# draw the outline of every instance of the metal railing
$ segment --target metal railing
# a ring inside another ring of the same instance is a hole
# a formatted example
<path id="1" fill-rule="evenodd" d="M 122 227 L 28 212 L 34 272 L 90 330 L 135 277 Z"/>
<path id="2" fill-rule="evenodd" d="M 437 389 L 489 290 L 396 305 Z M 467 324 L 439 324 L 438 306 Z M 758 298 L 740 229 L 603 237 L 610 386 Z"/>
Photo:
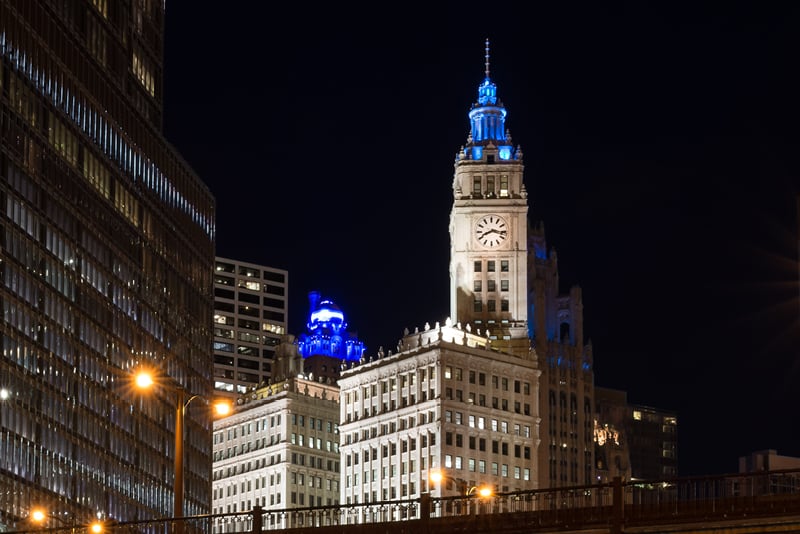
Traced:
<path id="1" fill-rule="evenodd" d="M 311 529 L 329 529 L 340 533 L 346 525 L 361 526 L 352 530 L 360 532 L 368 525 L 381 526 L 380 532 L 418 532 L 420 527 L 451 532 L 517 532 L 532 528 L 559 527 L 577 528 L 594 526 L 608 528 L 610 532 L 620 532 L 629 526 L 735 519 L 739 517 L 760 517 L 800 514 L 800 469 L 753 473 L 647 481 L 624 482 L 619 479 L 603 484 L 499 493 L 486 498 L 475 495 L 431 498 L 427 493 L 418 498 L 382 502 L 266 510 L 259 507 L 243 512 L 106 524 L 105 531 L 114 534 L 135 533 L 158 534 L 222 534 L 294 529 L 299 534 Z M 16 533 L 86 533 L 85 527 L 74 526 L 20 531 Z"/>

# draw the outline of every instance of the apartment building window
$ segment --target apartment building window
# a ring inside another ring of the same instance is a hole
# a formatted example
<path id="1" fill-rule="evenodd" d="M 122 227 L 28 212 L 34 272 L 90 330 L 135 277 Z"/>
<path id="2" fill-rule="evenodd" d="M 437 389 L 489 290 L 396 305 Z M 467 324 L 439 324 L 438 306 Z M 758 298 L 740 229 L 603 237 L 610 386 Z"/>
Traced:
<path id="1" fill-rule="evenodd" d="M 474 299 L 473 310 L 474 312 L 478 313 L 482 312 L 482 302 L 480 299 L 476 299 L 475 301 Z"/>
<path id="2" fill-rule="evenodd" d="M 487 272 L 495 272 L 495 262 L 494 260 L 491 260 L 487 261 Z"/>
<path id="3" fill-rule="evenodd" d="M 501 265 L 501 272 L 509 272 L 509 261 L 507 260 L 502 260 L 500 261 Z"/>
<path id="4" fill-rule="evenodd" d="M 488 280 L 487 283 L 487 290 L 490 292 L 495 292 L 496 290 L 496 284 L 495 280 Z"/>
<path id="5" fill-rule="evenodd" d="M 508 292 L 509 290 L 509 280 L 502 280 L 500 281 L 501 287 L 501 292 Z"/>
<path id="6" fill-rule="evenodd" d="M 504 312 L 508 312 L 509 310 L 509 300 L 507 299 L 501 299 L 501 311 Z"/>
<path id="7" fill-rule="evenodd" d="M 482 272 L 482 263 L 480 260 L 476 260 L 475 262 L 474 260 L 474 272 Z"/>

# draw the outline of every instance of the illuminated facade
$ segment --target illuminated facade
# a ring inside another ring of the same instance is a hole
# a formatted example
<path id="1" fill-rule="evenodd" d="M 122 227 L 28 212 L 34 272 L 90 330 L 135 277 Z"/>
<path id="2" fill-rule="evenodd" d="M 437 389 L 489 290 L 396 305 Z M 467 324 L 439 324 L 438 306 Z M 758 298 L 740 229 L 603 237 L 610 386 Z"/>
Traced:
<path id="1" fill-rule="evenodd" d="M 294 507 L 331 505 L 339 503 L 339 457 L 338 444 L 339 390 L 335 385 L 294 377 L 288 377 L 252 391 L 242 398 L 233 415 L 214 422 L 213 506 L 212 512 L 218 514 L 250 511 L 253 506 L 260 506 L 266 510 L 276 510 Z"/>
<path id="2" fill-rule="evenodd" d="M 537 387 L 539 371 L 535 362 L 493 349 L 492 340 L 448 323 L 405 335 L 400 341 L 397 353 L 379 354 L 343 371 L 339 383 L 341 391 L 340 442 L 342 469 L 342 503 L 349 504 L 417 498 L 425 491 L 436 497 L 458 495 L 465 486 L 488 485 L 499 491 L 531 490 L 537 487 L 536 456 L 538 421 Z M 430 480 L 434 470 L 444 475 L 444 483 L 434 485 Z"/>
<path id="3" fill-rule="evenodd" d="M 320 293 L 312 292 L 306 333 L 297 338 L 285 334 L 276 348 L 271 376 L 266 383 L 238 398 L 234 415 L 214 421 L 213 512 L 219 514 L 246 511 L 257 505 L 267 509 L 282 509 L 295 506 L 318 506 L 338 504 L 340 495 L 339 408 L 340 396 L 336 378 L 343 363 L 363 351 L 363 345 L 345 330 L 347 325 L 343 311 L 330 300 L 321 298 Z"/>
<path id="4" fill-rule="evenodd" d="M 27 518 L 32 506 L 41 506 L 65 524 L 83 524 L 97 515 L 122 521 L 173 515 L 175 395 L 163 389 L 147 398 L 128 389 L 131 370 L 141 362 L 157 366 L 169 382 L 198 395 L 210 395 L 213 385 L 211 360 L 215 223 L 215 200 L 207 188 L 161 135 L 164 2 L 1 0 L 0 5 L 0 191 L 2 237 L 0 299 L 5 317 L 1 327 L 0 390 L 0 530 L 30 528 Z M 210 512 L 211 420 L 198 402 L 187 411 L 184 474 L 186 515 Z"/>
<path id="5" fill-rule="evenodd" d="M 271 376 L 276 347 L 286 332 L 288 309 L 288 271 L 221 257 L 216 257 L 214 273 L 214 369 L 216 390 L 224 395 L 235 397 L 264 384 Z"/>
<path id="6" fill-rule="evenodd" d="M 469 112 L 470 136 L 456 157 L 453 187 L 454 197 L 450 220 L 451 252 L 450 272 L 451 288 L 451 318 L 460 324 L 469 324 L 492 340 L 492 346 L 527 360 L 536 360 L 542 375 L 538 389 L 541 414 L 541 443 L 538 449 L 539 487 L 591 484 L 593 479 L 593 364 L 591 346 L 584 345 L 581 289 L 574 286 L 567 295 L 560 294 L 557 255 L 547 250 L 543 226 L 533 227 L 528 222 L 528 197 L 523 178 L 523 155 L 520 147 L 514 147 L 505 125 L 506 109 L 498 98 L 496 85 L 489 78 L 489 50 L 487 41 L 485 78 L 478 90 L 478 99 Z"/>

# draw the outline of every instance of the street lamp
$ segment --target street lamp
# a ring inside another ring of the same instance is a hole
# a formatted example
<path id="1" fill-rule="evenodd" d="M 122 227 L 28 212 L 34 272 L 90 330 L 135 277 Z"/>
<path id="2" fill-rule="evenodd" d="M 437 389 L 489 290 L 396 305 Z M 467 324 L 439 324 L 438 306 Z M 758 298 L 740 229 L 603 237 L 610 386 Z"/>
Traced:
<path id="1" fill-rule="evenodd" d="M 470 486 L 465 480 L 446 476 L 442 470 L 438 469 L 434 469 L 429 473 L 429 478 L 432 483 L 437 485 L 448 479 L 459 485 L 465 497 L 469 497 L 476 495 L 482 498 L 487 498 L 493 495 L 493 490 L 490 486 L 485 484 L 478 486 Z"/>
<path id="2" fill-rule="evenodd" d="M 88 531 L 93 534 L 100 534 L 104 532 L 103 522 L 95 521 L 87 525 L 77 525 L 73 523 L 69 523 L 57 515 L 49 514 L 44 508 L 36 507 L 31 510 L 29 518 L 34 525 L 44 528 L 47 520 L 54 520 L 74 532 L 80 528 L 87 528 Z"/>
<path id="3" fill-rule="evenodd" d="M 174 391 L 175 395 L 175 447 L 174 470 L 174 499 L 173 518 L 183 518 L 184 476 L 183 472 L 184 462 L 184 423 L 186 410 L 192 401 L 199 398 L 209 403 L 208 399 L 198 394 L 190 394 L 181 386 L 176 383 L 171 387 L 163 386 L 167 389 Z M 146 370 L 139 370 L 134 377 L 136 386 L 142 390 L 148 390 L 156 384 L 153 374 Z M 228 415 L 232 410 L 230 402 L 224 401 L 215 401 L 212 405 L 216 414 L 222 416 Z"/>

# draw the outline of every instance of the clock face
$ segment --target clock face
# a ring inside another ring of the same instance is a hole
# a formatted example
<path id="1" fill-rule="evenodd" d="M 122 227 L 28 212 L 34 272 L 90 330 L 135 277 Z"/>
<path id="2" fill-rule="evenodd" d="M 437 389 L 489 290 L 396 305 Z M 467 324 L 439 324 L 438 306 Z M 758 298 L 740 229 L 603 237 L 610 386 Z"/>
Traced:
<path id="1" fill-rule="evenodd" d="M 489 214 L 482 217 L 475 223 L 475 236 L 479 243 L 485 247 L 490 248 L 496 247 L 504 243 L 508 236 L 508 227 L 506 222 L 501 216 Z"/>

